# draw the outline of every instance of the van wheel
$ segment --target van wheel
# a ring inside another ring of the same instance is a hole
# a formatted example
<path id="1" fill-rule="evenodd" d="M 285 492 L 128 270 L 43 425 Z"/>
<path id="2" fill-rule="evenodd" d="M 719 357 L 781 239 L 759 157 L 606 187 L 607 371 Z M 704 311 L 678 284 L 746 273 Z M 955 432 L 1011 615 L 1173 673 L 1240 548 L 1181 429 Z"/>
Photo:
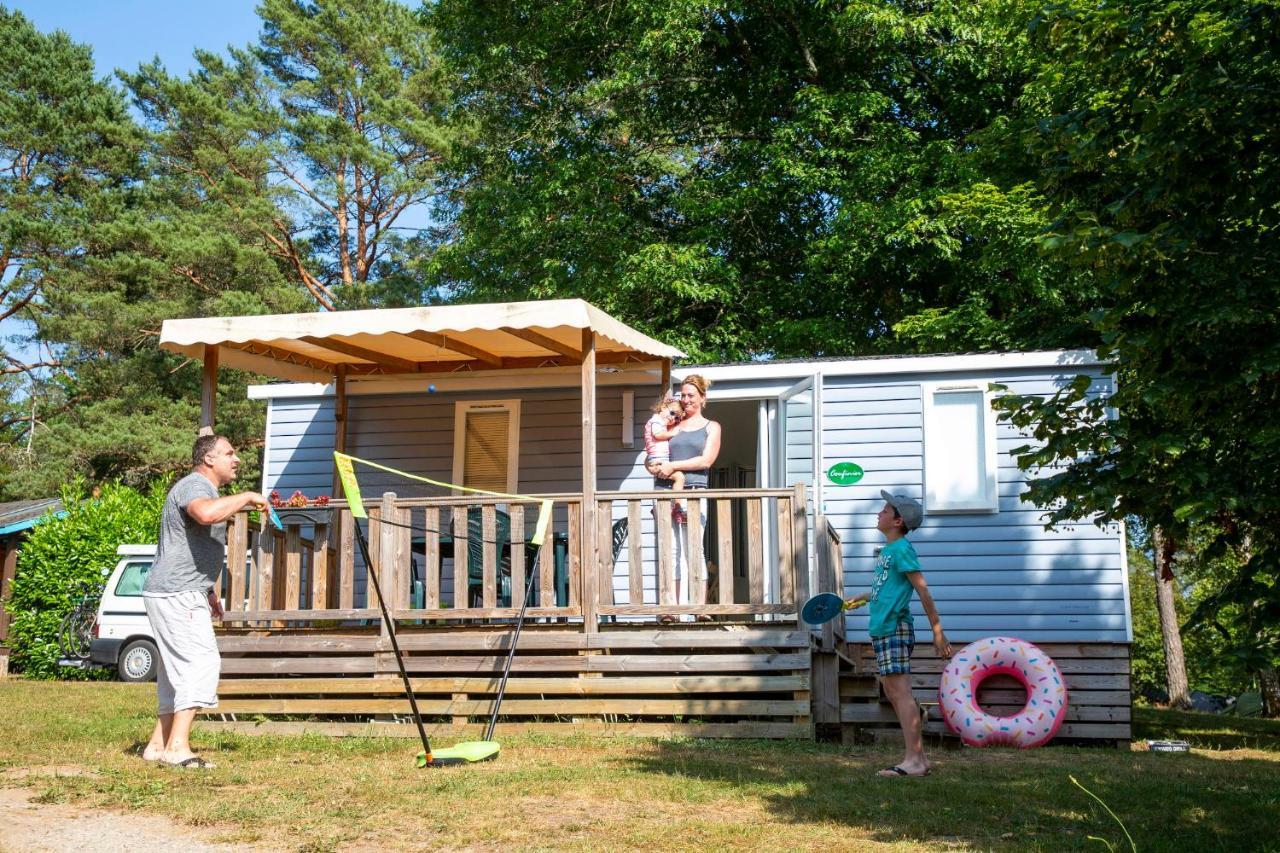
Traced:
<path id="1" fill-rule="evenodd" d="M 120 680 L 126 682 L 146 682 L 156 680 L 158 657 L 158 649 L 152 641 L 144 639 L 137 639 L 126 644 L 119 657 L 118 670 Z"/>

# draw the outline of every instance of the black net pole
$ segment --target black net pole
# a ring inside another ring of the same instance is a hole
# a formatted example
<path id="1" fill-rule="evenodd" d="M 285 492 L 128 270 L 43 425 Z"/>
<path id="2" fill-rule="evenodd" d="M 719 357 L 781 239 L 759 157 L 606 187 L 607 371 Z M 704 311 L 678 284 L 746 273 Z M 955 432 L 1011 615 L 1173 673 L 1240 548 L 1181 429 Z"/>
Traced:
<path id="1" fill-rule="evenodd" d="M 517 620 L 511 643 L 491 718 L 484 737 L 484 741 L 491 741 L 498 717 L 505 690 L 515 654 L 525 615 L 534 587 L 534 576 L 540 568 L 540 560 L 542 549 L 541 546 L 535 556 L 533 565 L 526 580 L 526 589 L 524 599 Z"/>
<path id="2" fill-rule="evenodd" d="M 368 544 L 358 520 L 351 518 L 368 574 L 379 602 L 380 610 L 390 638 L 411 709 L 424 749 L 427 762 L 431 760 L 432 752 L 404 663 L 402 654 L 398 644 L 395 628 L 382 593 L 375 568 L 369 552 Z"/>

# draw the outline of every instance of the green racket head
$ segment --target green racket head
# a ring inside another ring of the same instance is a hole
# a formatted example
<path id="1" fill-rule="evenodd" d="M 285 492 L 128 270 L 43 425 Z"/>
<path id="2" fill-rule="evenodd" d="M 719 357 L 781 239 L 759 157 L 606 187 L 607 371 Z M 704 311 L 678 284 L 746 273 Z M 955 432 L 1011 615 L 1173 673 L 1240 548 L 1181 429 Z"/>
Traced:
<path id="1" fill-rule="evenodd" d="M 492 741 L 461 742 L 453 746 L 432 751 L 430 761 L 424 752 L 417 755 L 417 764 L 418 768 L 429 767 L 442 767 L 496 760 L 500 751 L 500 744 Z"/>

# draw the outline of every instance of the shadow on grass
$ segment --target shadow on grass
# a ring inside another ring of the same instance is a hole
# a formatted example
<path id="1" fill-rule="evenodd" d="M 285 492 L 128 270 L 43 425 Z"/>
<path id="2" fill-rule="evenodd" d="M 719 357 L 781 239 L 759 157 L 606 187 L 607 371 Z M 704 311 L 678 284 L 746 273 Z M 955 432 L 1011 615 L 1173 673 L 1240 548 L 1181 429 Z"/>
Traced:
<path id="1" fill-rule="evenodd" d="M 885 842 L 907 841 L 988 849 L 1043 850 L 1102 848 L 1090 835 L 1105 839 L 1117 850 L 1129 850 L 1123 831 L 1089 796 L 1070 782 L 1072 775 L 1116 812 L 1142 850 L 1187 849 L 1250 850 L 1276 848 L 1276 817 L 1280 812 L 1280 755 L 1275 761 L 1199 754 L 1144 753 L 1092 748 L 1054 747 L 1030 751 L 967 749 L 959 752 L 933 753 L 934 773 L 925 779 L 881 779 L 874 772 L 898 759 L 897 751 L 798 745 L 793 750 L 756 742 L 656 742 L 652 753 L 630 759 L 636 770 L 697 780 L 713 800 L 722 793 L 759 798 L 779 821 L 832 824 L 850 829 L 850 836 Z"/>

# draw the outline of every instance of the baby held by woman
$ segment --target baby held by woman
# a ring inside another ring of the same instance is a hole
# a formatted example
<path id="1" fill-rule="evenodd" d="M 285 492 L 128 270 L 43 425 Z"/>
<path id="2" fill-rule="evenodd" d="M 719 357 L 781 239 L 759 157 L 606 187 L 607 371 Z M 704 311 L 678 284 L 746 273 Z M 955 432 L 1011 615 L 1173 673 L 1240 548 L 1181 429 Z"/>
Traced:
<path id="1" fill-rule="evenodd" d="M 664 393 L 652 407 L 652 415 L 645 425 L 644 432 L 646 455 L 645 469 L 657 479 L 660 475 L 659 469 L 662 463 L 670 462 L 670 440 L 675 434 L 675 430 L 683 416 L 683 410 L 679 400 Z M 683 490 L 685 481 L 684 473 L 676 470 L 670 478 L 673 490 Z M 673 518 L 677 524 L 685 523 L 683 502 L 677 501 L 673 506 L 672 512 Z"/>

